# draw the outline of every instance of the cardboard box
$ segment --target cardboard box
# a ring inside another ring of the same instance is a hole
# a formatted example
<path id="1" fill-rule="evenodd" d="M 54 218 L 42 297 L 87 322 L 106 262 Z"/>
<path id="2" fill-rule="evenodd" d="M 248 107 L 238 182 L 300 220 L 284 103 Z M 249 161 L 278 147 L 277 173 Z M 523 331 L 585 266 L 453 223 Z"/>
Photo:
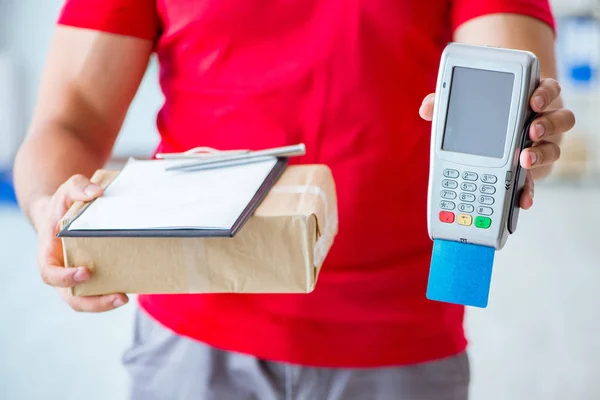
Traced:
<path id="1" fill-rule="evenodd" d="M 154 294 L 179 293 L 310 293 L 314 288 L 323 262 L 332 244 L 338 228 L 337 201 L 333 177 L 328 167 L 321 165 L 298 165 L 288 167 L 248 222 L 234 238 L 124 238 L 72 237 L 62 238 L 66 268 L 86 266 L 92 270 L 92 279 L 71 289 L 71 294 L 80 296 L 116 293 Z M 91 180 L 105 187 L 115 176 L 117 171 L 98 170 Z M 72 206 L 62 220 L 62 227 L 86 204 L 79 202 Z"/>

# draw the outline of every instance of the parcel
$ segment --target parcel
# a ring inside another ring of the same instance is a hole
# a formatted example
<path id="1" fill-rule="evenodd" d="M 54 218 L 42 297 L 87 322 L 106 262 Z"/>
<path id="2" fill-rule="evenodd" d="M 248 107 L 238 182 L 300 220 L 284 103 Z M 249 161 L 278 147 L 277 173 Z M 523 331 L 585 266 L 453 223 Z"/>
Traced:
<path id="1" fill-rule="evenodd" d="M 253 212 L 233 237 L 156 236 L 140 235 L 127 237 L 106 235 L 85 235 L 61 237 L 66 268 L 86 266 L 92 271 L 91 280 L 71 288 L 71 294 L 80 296 L 116 293 L 149 294 L 192 293 L 308 293 L 314 290 L 320 270 L 337 234 L 338 224 L 337 201 L 334 181 L 330 169 L 323 165 L 294 165 L 285 167 Z M 107 189 L 120 172 L 110 170 L 98 170 L 91 180 Z M 89 204 L 78 202 L 71 207 L 61 221 L 61 228 L 65 229 Z"/>

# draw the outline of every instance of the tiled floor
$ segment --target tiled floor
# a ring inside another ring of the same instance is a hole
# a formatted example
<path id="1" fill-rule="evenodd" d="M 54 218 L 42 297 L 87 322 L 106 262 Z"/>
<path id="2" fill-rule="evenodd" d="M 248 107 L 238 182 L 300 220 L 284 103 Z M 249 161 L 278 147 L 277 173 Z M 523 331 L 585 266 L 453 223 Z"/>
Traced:
<path id="1" fill-rule="evenodd" d="M 599 293 L 600 278 L 600 190 L 546 187 L 537 189 L 535 209 L 523 214 L 518 234 L 510 239 L 506 249 L 498 253 L 489 309 L 469 311 L 467 325 L 470 339 L 473 374 L 472 400 L 594 400 L 600 398 L 600 299 Z M 118 400 L 126 398 L 127 379 L 120 365 L 120 357 L 130 338 L 130 306 L 115 312 L 95 315 L 74 313 L 67 309 L 55 293 L 40 282 L 36 269 L 35 237 L 21 216 L 12 209 L 0 209 L 0 400 L 76 400 Z"/>

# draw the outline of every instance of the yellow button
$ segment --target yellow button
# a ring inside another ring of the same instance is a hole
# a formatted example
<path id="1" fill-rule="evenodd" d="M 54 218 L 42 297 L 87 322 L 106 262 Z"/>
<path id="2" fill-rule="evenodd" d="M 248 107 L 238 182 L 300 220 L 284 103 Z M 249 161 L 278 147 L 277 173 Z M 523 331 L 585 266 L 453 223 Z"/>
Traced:
<path id="1" fill-rule="evenodd" d="M 472 223 L 472 216 L 463 214 L 459 214 L 457 218 L 457 221 L 459 225 L 470 226 Z"/>

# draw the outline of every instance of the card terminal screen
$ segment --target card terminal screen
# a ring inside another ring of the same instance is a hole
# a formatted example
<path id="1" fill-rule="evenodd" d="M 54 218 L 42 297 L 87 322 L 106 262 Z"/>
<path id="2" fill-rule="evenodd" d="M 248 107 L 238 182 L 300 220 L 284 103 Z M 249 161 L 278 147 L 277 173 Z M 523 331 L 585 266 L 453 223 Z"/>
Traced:
<path id="1" fill-rule="evenodd" d="M 469 68 L 465 67 L 454 67 L 451 81 L 448 107 L 442 149 L 448 151 L 495 158 L 502 158 L 504 153 L 514 80 L 514 74 L 510 73 Z"/>

